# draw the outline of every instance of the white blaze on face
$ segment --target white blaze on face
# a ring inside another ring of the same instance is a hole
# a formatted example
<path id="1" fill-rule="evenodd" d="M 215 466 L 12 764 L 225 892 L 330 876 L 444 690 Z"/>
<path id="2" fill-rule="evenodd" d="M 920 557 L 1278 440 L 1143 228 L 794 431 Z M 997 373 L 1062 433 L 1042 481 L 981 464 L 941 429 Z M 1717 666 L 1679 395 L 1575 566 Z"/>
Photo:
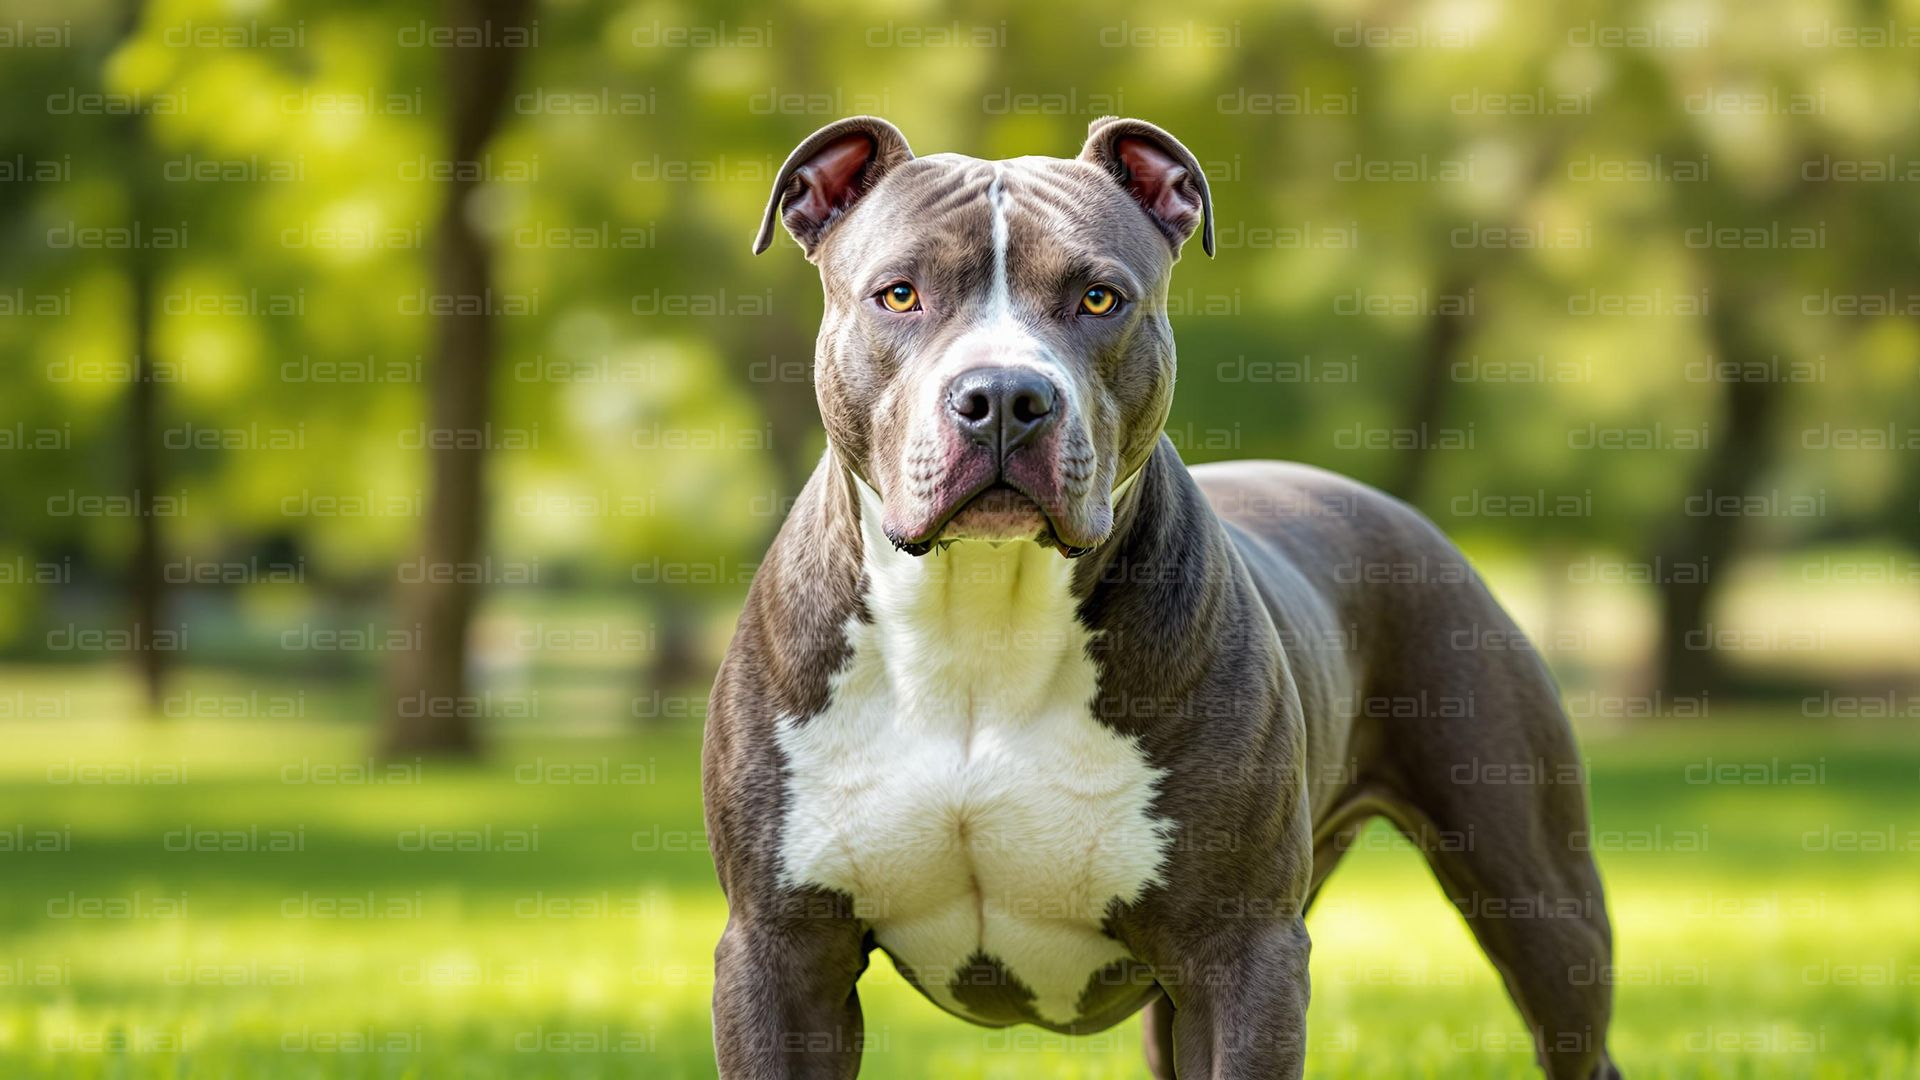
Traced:
<path id="1" fill-rule="evenodd" d="M 1010 302 L 1007 266 L 1007 251 L 1010 233 L 1005 208 L 1004 166 L 996 165 L 994 178 L 988 189 L 988 198 L 992 212 L 993 275 L 990 301 L 992 317 L 1005 319 L 1010 313 Z"/>
<path id="2" fill-rule="evenodd" d="M 992 277 L 980 320 L 950 344 L 935 364 L 926 366 L 918 398 L 922 401 L 915 438 L 938 438 L 939 427 L 948 423 L 946 404 L 947 387 L 955 376 L 978 367 L 1026 368 L 1044 374 L 1069 404 L 1070 422 L 1083 425 L 1088 414 L 1085 390 L 1071 370 L 1016 312 L 1008 266 L 1008 251 L 1011 240 L 1005 183 L 1006 163 L 997 163 L 986 194 L 991 210 Z M 1030 298 L 1030 306 L 1057 303 L 1056 297 Z"/>
<path id="3" fill-rule="evenodd" d="M 960 542 L 917 559 L 894 551 L 879 528 L 879 496 L 861 483 L 861 514 L 872 623 L 851 619 L 845 628 L 853 655 L 831 681 L 830 705 L 818 716 L 783 720 L 777 737 L 787 759 L 787 815 L 781 844 L 784 881 L 847 892 L 886 950 L 918 975 L 926 992 L 947 1009 L 966 1016 L 951 981 L 978 952 L 994 958 L 1035 994 L 1034 1010 L 1049 1022 L 1066 1025 L 1079 1017 L 1079 1000 L 1095 973 L 1130 954 L 1101 928 L 1110 901 L 1131 902 L 1156 881 L 1172 825 L 1152 812 L 1161 771 L 1148 764 L 1135 742 L 1100 723 L 1092 712 L 1098 674 L 1070 587 L 1072 564 L 1036 544 Z"/>

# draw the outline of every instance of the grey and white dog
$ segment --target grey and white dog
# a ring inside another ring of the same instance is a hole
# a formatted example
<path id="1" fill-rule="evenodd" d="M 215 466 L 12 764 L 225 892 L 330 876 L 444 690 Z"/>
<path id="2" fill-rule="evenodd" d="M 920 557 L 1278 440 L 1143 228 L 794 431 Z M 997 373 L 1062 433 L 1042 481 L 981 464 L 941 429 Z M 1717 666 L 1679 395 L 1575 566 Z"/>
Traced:
<path id="1" fill-rule="evenodd" d="M 768 248 L 778 217 L 820 271 L 826 297 L 814 375 L 829 446 L 760 569 L 715 687 L 703 754 L 706 820 L 731 916 L 716 954 L 715 1035 L 721 1074 L 730 1078 L 853 1077 L 865 1047 L 856 984 L 876 946 L 940 1008 L 982 1025 L 1035 1024 L 1056 1032 L 1097 1032 L 1145 1008 L 1146 1056 L 1156 1077 L 1296 1077 L 1303 1069 L 1309 945 L 1303 914 L 1367 819 L 1382 814 L 1418 845 L 1509 988 L 1551 1077 L 1607 1077 L 1610 930 L 1594 865 L 1577 750 L 1548 671 L 1457 550 L 1413 509 L 1363 485 L 1299 465 L 1247 462 L 1187 469 L 1164 432 L 1176 375 L 1165 297 L 1179 251 L 1196 229 L 1212 254 L 1212 204 L 1204 171 L 1175 137 L 1142 120 L 1101 118 L 1076 159 L 919 156 L 887 121 L 864 116 L 829 124 L 796 147 L 777 178 L 754 250 Z"/>

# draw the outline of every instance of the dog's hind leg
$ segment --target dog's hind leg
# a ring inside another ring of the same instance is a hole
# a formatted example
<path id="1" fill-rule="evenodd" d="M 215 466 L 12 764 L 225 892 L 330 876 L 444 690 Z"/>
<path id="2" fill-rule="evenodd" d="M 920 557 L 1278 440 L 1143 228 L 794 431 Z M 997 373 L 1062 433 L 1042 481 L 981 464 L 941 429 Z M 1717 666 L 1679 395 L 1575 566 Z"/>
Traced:
<path id="1" fill-rule="evenodd" d="M 1502 979 L 1533 1036 L 1542 1070 L 1555 1080 L 1608 1080 L 1620 1076 L 1606 1055 L 1605 1038 L 1611 1007 L 1610 929 L 1595 878 L 1590 889 L 1585 873 L 1539 860 L 1548 853 L 1535 847 L 1527 859 L 1459 849 L 1460 829 L 1444 827 L 1411 807 L 1393 815 L 1402 832 L 1424 853 L 1443 890 L 1458 909 Z M 1539 838 L 1475 823 L 1470 835 L 1475 846 L 1528 843 Z"/>
<path id="2" fill-rule="evenodd" d="M 1607 1055 L 1605 1039 L 1611 1010 L 1611 932 L 1600 881 L 1591 853 L 1584 770 L 1550 676 L 1529 651 L 1454 659 L 1453 678 L 1437 680 L 1450 691 L 1464 694 L 1473 707 L 1396 723 L 1395 751 L 1401 800 L 1385 812 L 1421 851 L 1503 980 L 1534 1038 L 1541 1068 L 1555 1080 L 1602 1080 L 1619 1076 Z"/>

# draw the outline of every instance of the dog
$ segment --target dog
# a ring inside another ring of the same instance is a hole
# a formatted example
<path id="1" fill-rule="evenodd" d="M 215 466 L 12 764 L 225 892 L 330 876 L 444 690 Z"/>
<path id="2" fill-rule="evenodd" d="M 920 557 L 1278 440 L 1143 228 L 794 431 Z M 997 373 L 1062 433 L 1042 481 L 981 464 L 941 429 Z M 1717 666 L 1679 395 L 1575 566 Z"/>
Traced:
<path id="1" fill-rule="evenodd" d="M 712 695 L 702 757 L 709 840 L 730 916 L 716 951 L 713 1023 L 724 1078 L 854 1077 L 864 1043 L 857 983 L 876 947 L 938 1007 L 976 1024 L 1096 1032 L 1143 1010 L 1148 1068 L 1159 1078 L 1299 1077 L 1303 1070 L 1310 944 L 1303 917 L 1322 883 L 1370 817 L 1383 816 L 1415 842 L 1505 982 L 1551 1078 L 1616 1077 L 1606 1046 L 1610 985 L 1572 972 L 1609 969 L 1611 941 L 1574 740 L 1549 671 L 1456 548 L 1411 507 L 1359 483 L 1303 465 L 1250 461 L 1187 468 L 1163 431 L 1175 385 L 1175 347 L 1165 307 L 1172 267 L 1195 231 L 1212 256 L 1214 215 L 1207 176 L 1169 132 L 1139 119 L 1100 118 L 1075 159 L 916 156 L 893 124 L 861 116 L 829 124 L 796 146 L 777 176 L 753 250 L 770 247 L 777 218 L 820 272 L 826 298 L 813 378 L 829 445 L 758 570 Z M 1482 783 L 1478 777 L 1562 765 L 1558 783 Z"/>

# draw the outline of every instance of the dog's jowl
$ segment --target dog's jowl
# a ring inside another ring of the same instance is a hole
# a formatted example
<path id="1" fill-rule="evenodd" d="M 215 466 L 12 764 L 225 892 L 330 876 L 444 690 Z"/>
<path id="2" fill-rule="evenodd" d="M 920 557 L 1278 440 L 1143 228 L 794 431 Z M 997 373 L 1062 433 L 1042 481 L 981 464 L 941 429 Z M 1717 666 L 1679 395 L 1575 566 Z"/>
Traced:
<path id="1" fill-rule="evenodd" d="M 1197 232 L 1211 254 L 1212 202 L 1203 170 L 1175 137 L 1141 120 L 1099 119 L 1075 159 L 915 156 L 891 124 L 864 116 L 828 125 L 795 148 L 774 184 L 756 251 L 783 225 L 820 272 L 826 300 L 814 375 L 829 446 L 758 573 L 713 695 L 704 762 L 708 826 L 731 917 L 717 953 L 714 1035 L 724 1077 L 852 1077 L 866 1048 L 856 983 L 876 947 L 939 1007 L 975 1023 L 1096 1032 L 1145 1009 L 1147 1063 L 1157 1077 L 1297 1077 L 1303 1068 L 1309 944 L 1303 918 L 1315 892 L 1367 819 L 1382 815 L 1414 839 L 1503 977 L 1551 1077 L 1614 1076 L 1605 1048 L 1609 987 L 1570 974 L 1609 963 L 1610 933 L 1595 865 L 1574 838 L 1587 829 L 1583 786 L 1460 783 L 1494 766 L 1579 761 L 1550 675 L 1456 550 L 1411 508 L 1361 485 L 1308 467 L 1252 461 L 1187 469 L 1163 433 L 1176 375 L 1165 297 L 1182 246 Z"/>

